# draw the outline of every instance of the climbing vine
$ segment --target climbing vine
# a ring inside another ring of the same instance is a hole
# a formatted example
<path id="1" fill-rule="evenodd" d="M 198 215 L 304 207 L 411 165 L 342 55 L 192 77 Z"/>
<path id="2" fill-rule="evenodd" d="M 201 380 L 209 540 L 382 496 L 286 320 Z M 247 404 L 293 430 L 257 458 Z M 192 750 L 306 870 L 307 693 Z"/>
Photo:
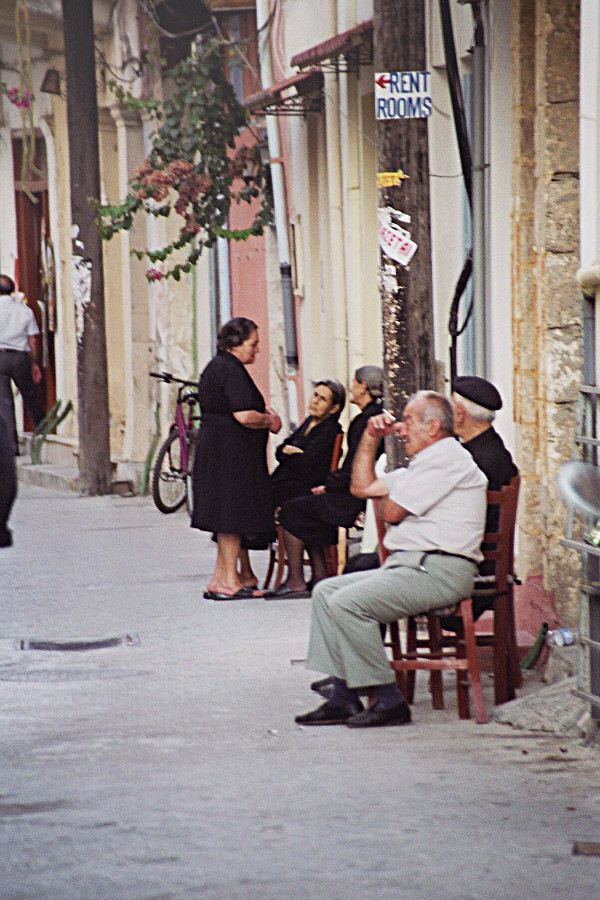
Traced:
<path id="1" fill-rule="evenodd" d="M 31 39 L 30 34 L 29 13 L 25 0 L 17 0 L 15 7 L 15 27 L 18 57 L 19 87 L 9 88 L 5 82 L 0 81 L 0 94 L 4 94 L 13 105 L 20 110 L 22 131 L 21 183 L 23 191 L 34 204 L 38 202 L 27 186 L 27 181 L 33 172 L 39 175 L 44 175 L 34 164 L 35 154 L 35 128 L 33 116 L 33 106 L 35 99 L 32 89 Z M 23 28 L 26 33 L 23 40 Z"/>
<path id="2" fill-rule="evenodd" d="M 211 247 L 218 237 L 240 240 L 259 234 L 270 219 L 271 202 L 266 171 L 261 161 L 257 145 L 251 147 L 240 145 L 238 139 L 242 130 L 248 123 L 247 110 L 237 101 L 233 88 L 224 75 L 224 43 L 214 38 L 203 38 L 195 43 L 191 54 L 170 71 L 168 78 L 172 89 L 164 102 L 139 100 L 115 81 L 108 83 L 118 100 L 132 110 L 145 111 L 152 119 L 154 126 L 151 152 L 138 168 L 130 181 L 127 197 L 118 204 L 98 204 L 97 213 L 102 238 L 107 240 L 117 233 L 132 227 L 136 213 L 143 211 L 157 217 L 179 216 L 182 221 L 177 238 L 163 248 L 132 252 L 140 259 L 146 258 L 151 265 L 146 274 L 149 282 L 170 276 L 177 281 L 195 265 L 204 247 Z M 242 230 L 228 229 L 228 216 L 233 203 L 251 202 L 260 197 L 260 206 L 250 226 Z"/>

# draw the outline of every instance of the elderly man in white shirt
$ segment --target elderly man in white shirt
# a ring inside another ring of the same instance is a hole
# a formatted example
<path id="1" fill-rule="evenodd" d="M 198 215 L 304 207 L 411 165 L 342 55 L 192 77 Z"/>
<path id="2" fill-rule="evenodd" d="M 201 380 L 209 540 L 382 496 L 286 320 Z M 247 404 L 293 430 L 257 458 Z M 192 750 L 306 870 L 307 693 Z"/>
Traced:
<path id="1" fill-rule="evenodd" d="M 32 311 L 27 305 L 14 299 L 15 284 L 9 276 L 2 274 L 0 278 L 0 415 L 5 421 L 12 439 L 15 444 L 14 453 L 18 450 L 16 443 L 16 425 L 11 380 L 17 386 L 34 427 L 38 425 L 44 417 L 44 411 L 37 395 L 36 385 L 41 382 L 39 329 Z"/>
<path id="2" fill-rule="evenodd" d="M 395 423 L 388 414 L 371 417 L 354 461 L 351 491 L 361 498 L 380 498 L 383 517 L 390 525 L 384 542 L 391 554 L 380 569 L 343 575 L 320 582 L 314 590 L 307 668 L 334 676 L 334 693 L 322 706 L 295 719 L 301 725 L 344 724 L 352 728 L 405 724 L 411 720 L 410 711 L 397 685 L 381 637 L 379 624 L 453 604 L 470 594 L 481 553 L 480 547 L 485 525 L 487 479 L 454 436 L 452 405 L 442 394 L 421 390 L 406 403 L 402 422 Z M 374 470 L 375 454 L 381 437 L 396 432 L 403 440 L 409 465 L 377 478 Z M 374 695 L 374 704 L 364 711 L 358 694 L 368 688 Z"/>

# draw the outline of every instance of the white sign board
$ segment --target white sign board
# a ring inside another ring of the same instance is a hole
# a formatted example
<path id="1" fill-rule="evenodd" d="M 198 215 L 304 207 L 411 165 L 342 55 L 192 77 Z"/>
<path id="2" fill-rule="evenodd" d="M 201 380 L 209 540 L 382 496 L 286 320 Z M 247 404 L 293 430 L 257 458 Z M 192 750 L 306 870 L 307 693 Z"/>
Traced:
<path id="1" fill-rule="evenodd" d="M 389 212 L 382 208 L 378 210 L 378 228 L 379 244 L 384 253 L 390 258 L 404 266 L 408 265 L 414 254 L 417 249 L 417 244 L 411 240 L 410 233 L 392 222 Z"/>
<path id="2" fill-rule="evenodd" d="M 377 120 L 386 120 L 430 117 L 432 110 L 432 102 L 430 84 L 431 80 L 429 71 L 410 71 L 406 72 L 375 73 L 375 103 Z"/>

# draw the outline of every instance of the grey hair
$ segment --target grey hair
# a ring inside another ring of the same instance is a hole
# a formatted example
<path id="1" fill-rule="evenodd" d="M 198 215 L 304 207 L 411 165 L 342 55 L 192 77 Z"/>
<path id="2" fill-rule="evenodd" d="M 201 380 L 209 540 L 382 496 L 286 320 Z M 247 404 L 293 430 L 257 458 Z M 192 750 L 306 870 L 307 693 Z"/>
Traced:
<path id="1" fill-rule="evenodd" d="M 456 392 L 453 393 L 455 401 L 464 407 L 469 416 L 475 421 L 482 424 L 491 424 L 494 420 L 497 412 L 482 406 L 463 396 Z"/>
<path id="2" fill-rule="evenodd" d="M 365 383 L 371 397 L 375 400 L 383 397 L 383 369 L 373 365 L 365 365 L 358 368 L 355 373 L 356 380 L 360 383 Z"/>
<path id="3" fill-rule="evenodd" d="M 423 400 L 425 404 L 422 417 L 422 421 L 425 425 L 435 418 L 439 420 L 441 430 L 450 437 L 454 434 L 454 419 L 452 405 L 446 396 L 437 392 L 428 390 L 420 390 L 411 396 L 408 402 Z"/>

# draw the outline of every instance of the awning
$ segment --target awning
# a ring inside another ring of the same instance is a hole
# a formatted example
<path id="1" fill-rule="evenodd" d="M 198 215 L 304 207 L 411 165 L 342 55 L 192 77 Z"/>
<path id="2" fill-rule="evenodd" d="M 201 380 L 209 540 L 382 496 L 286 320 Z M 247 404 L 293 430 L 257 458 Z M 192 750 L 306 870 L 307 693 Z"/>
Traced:
<path id="1" fill-rule="evenodd" d="M 341 55 L 348 56 L 352 55 L 358 57 L 366 49 L 364 45 L 368 45 L 368 61 L 372 61 L 372 43 L 373 19 L 363 22 L 346 31 L 331 38 L 326 41 L 295 55 L 291 60 L 291 65 L 302 69 L 319 63 L 324 60 L 330 60 Z M 367 59 L 358 59 L 359 62 L 367 61 Z"/>
<path id="2" fill-rule="evenodd" d="M 322 102 L 323 73 L 319 70 L 311 70 L 296 75 L 277 83 L 266 89 L 250 96 L 245 100 L 244 104 L 252 114 L 302 115 L 307 112 L 319 110 Z"/>

